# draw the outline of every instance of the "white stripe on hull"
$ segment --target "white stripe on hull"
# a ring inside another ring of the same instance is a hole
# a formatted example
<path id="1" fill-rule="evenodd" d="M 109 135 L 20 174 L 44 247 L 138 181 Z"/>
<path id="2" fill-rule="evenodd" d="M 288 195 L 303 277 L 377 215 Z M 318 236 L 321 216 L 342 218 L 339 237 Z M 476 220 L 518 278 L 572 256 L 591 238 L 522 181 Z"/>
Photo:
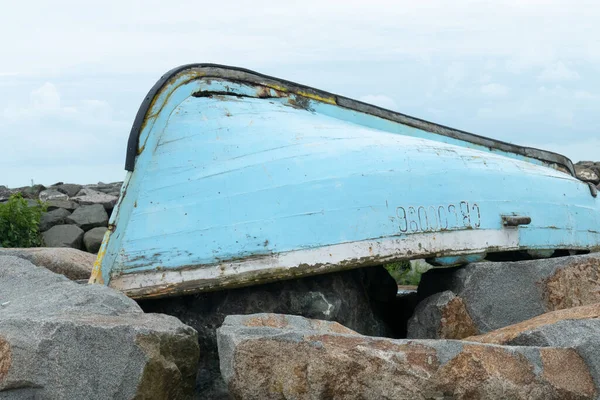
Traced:
<path id="1" fill-rule="evenodd" d="M 249 257 L 245 259 L 209 265 L 190 266 L 182 269 L 132 273 L 113 276 L 109 286 L 121 291 L 132 297 L 157 297 L 177 294 L 237 287 L 302 276 L 323 273 L 392 261 L 398 259 L 432 257 L 443 251 L 445 256 L 470 254 L 484 252 L 488 250 L 503 251 L 517 250 L 519 246 L 519 230 L 510 228 L 501 230 L 470 230 L 415 234 L 399 237 L 340 244 L 312 249 Z"/>

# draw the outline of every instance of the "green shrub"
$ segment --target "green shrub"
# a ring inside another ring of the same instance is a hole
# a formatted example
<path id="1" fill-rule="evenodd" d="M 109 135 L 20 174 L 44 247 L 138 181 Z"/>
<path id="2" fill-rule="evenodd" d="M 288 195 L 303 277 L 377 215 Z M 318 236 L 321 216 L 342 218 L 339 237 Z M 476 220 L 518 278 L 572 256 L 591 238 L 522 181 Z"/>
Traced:
<path id="1" fill-rule="evenodd" d="M 410 260 L 402 260 L 397 262 L 391 263 L 384 266 L 390 274 L 396 281 L 398 285 L 418 285 L 421 279 L 421 275 L 432 267 L 422 261 L 417 261 L 411 264 Z"/>
<path id="2" fill-rule="evenodd" d="M 41 237 L 39 231 L 39 225 L 42 212 L 46 209 L 45 205 L 39 201 L 37 206 L 30 207 L 27 202 L 20 194 L 13 194 L 6 203 L 0 203 L 0 244 L 4 247 L 35 247 L 41 245 Z"/>

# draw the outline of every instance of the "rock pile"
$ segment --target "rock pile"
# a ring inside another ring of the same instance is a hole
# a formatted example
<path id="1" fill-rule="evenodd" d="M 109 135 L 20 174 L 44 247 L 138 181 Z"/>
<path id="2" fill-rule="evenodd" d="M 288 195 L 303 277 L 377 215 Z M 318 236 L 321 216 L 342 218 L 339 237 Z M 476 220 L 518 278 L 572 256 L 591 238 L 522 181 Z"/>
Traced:
<path id="1" fill-rule="evenodd" d="M 11 189 L 0 185 L 0 202 L 5 201 L 14 193 L 19 193 L 30 202 L 32 206 L 37 205 L 36 200 L 42 200 L 47 206 L 47 211 L 41 216 L 40 227 L 45 247 L 67 247 L 85 250 L 91 253 L 97 253 L 107 228 L 110 216 L 119 196 L 122 182 L 118 182 L 107 184 L 101 183 L 90 185 L 67 184 L 60 182 L 48 187 L 41 185 Z"/>
<path id="2" fill-rule="evenodd" d="M 418 304 L 408 324 L 408 340 L 365 336 L 342 324 L 273 313 L 227 316 L 217 334 L 221 373 L 231 396 L 237 399 L 305 399 L 320 398 L 343 399 L 442 399 L 600 399 L 600 253 L 543 260 L 470 264 L 460 268 L 430 270 L 424 274 L 418 289 Z"/>
<path id="3" fill-rule="evenodd" d="M 423 275 L 418 291 L 419 304 L 409 322 L 408 331 L 408 338 L 457 339 L 488 332 L 521 322 L 551 311 L 560 310 L 589 304 L 600 303 L 600 253 L 586 255 L 516 262 L 488 262 L 472 264 L 459 268 L 429 270 Z"/>
<path id="4" fill-rule="evenodd" d="M 196 384 L 196 395 L 202 399 L 229 399 L 226 386 L 221 378 L 217 345 L 216 329 L 222 325 L 228 314 L 249 314 L 265 312 L 300 315 L 321 320 L 337 321 L 362 334 L 373 336 L 394 336 L 394 320 L 398 318 L 397 311 L 393 308 L 397 289 L 396 283 L 382 266 L 337 272 L 327 274 L 242 288 L 186 296 L 140 301 L 139 303 L 145 312 L 162 313 L 174 316 L 198 331 L 201 354 Z"/>

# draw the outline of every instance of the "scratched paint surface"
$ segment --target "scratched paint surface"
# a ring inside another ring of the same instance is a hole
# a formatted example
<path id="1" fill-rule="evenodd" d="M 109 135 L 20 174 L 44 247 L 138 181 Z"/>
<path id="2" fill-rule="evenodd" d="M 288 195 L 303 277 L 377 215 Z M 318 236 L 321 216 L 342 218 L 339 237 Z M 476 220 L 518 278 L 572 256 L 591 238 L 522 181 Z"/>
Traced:
<path id="1" fill-rule="evenodd" d="M 186 90 L 173 93 L 142 133 L 135 170 L 127 180 L 124 195 L 112 219 L 114 231 L 103 245 L 102 276 L 106 284 L 114 274 L 173 269 L 193 265 L 200 269 L 234 260 L 353 243 L 419 235 L 438 241 L 431 255 L 444 256 L 444 250 L 466 253 L 470 248 L 449 248 L 457 243 L 446 239 L 463 230 L 482 239 L 476 250 L 579 248 L 596 247 L 600 242 L 600 202 L 591 196 L 587 185 L 564 173 L 515 157 L 488 151 L 447 138 L 432 140 L 433 134 L 317 101 L 304 102 L 304 109 L 287 97 L 262 98 L 215 95 L 208 97 L 189 97 L 198 90 L 229 91 L 252 96 L 252 89 L 216 81 L 209 83 L 200 80 L 189 83 Z M 531 216 L 531 225 L 515 228 L 503 228 L 502 215 Z M 415 245 L 414 255 L 424 256 L 417 248 L 427 244 L 425 239 Z M 507 235 L 491 234 L 512 229 Z"/>

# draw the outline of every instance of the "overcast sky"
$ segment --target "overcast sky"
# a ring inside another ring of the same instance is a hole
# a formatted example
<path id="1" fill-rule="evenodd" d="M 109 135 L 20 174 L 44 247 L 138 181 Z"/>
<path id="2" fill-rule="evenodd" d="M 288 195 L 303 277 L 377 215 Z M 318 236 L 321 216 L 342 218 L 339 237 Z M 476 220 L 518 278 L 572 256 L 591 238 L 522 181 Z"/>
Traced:
<path id="1" fill-rule="evenodd" d="M 147 91 L 164 72 L 178 65 L 195 62 L 209 62 L 234 65 L 305 84 L 471 132 L 519 144 L 557 151 L 577 161 L 584 159 L 600 160 L 600 3 L 596 1 L 509 0 L 495 1 L 375 1 L 331 0 L 207 2 L 199 0 L 170 2 L 163 0 L 86 2 L 65 0 L 16 2 L 2 1 L 0 16 L 0 185 L 15 187 L 36 183 L 51 184 L 57 181 L 89 183 L 123 180 L 126 140 L 136 112 Z"/>

